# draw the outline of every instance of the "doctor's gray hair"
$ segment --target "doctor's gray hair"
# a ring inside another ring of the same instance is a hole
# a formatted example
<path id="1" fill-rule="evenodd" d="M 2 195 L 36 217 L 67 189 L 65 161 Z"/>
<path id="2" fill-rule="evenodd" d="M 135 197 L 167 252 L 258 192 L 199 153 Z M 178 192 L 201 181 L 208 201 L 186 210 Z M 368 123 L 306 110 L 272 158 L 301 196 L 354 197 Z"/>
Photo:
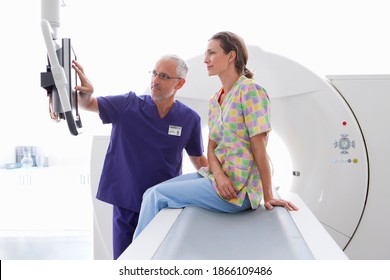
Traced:
<path id="1" fill-rule="evenodd" d="M 188 67 L 185 61 L 177 55 L 170 54 L 168 55 L 164 55 L 161 59 L 171 60 L 175 61 L 176 65 L 177 65 L 176 70 L 176 74 L 180 77 L 184 79 L 185 79 L 188 72 Z"/>

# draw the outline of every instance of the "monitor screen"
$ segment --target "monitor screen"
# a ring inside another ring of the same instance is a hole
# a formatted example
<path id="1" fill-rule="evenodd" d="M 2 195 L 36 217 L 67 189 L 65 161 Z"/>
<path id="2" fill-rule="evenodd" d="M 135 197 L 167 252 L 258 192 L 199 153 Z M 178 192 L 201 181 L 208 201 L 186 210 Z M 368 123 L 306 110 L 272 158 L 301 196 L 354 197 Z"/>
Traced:
<path id="1" fill-rule="evenodd" d="M 70 40 L 69 38 L 62 38 L 62 54 L 60 59 L 59 57 L 60 63 L 64 69 L 65 75 L 68 82 L 67 91 L 69 95 L 69 101 L 71 105 L 72 111 L 77 127 L 81 128 L 81 122 L 78 110 L 77 92 L 74 89 L 77 84 L 77 75 L 76 71 L 72 67 L 72 61 L 77 59 Z"/>

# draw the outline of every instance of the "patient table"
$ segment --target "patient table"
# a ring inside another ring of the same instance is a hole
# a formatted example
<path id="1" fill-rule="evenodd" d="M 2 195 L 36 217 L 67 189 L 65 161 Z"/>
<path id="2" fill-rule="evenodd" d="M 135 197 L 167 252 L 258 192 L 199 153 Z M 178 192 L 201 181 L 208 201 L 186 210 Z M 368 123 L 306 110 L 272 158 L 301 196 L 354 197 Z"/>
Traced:
<path id="1" fill-rule="evenodd" d="M 185 260 L 195 259 L 200 260 L 247 259 L 291 260 L 330 259 L 348 259 L 344 253 L 297 195 L 290 193 L 287 198 L 300 207 L 299 211 L 290 212 L 281 207 L 275 207 L 271 210 L 267 210 L 263 206 L 257 209 L 234 214 L 214 212 L 197 207 L 189 207 L 182 209 L 163 209 L 118 259 L 124 260 L 128 259 Z"/>

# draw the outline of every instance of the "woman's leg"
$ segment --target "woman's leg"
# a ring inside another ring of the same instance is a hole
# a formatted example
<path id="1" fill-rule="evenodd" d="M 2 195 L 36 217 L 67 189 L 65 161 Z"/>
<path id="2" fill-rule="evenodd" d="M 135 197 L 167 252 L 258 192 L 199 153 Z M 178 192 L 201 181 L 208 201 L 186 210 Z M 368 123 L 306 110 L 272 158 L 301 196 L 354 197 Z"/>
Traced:
<path id="1" fill-rule="evenodd" d="M 180 176 L 164 182 L 153 187 L 147 190 L 143 197 L 138 225 L 134 234 L 134 240 L 139 234 L 157 214 L 162 208 L 181 208 L 192 205 L 219 212 L 239 212 L 250 208 L 250 204 L 248 199 L 246 199 L 241 207 L 230 203 L 220 198 L 214 189 L 210 180 L 201 176 L 197 172 Z"/>

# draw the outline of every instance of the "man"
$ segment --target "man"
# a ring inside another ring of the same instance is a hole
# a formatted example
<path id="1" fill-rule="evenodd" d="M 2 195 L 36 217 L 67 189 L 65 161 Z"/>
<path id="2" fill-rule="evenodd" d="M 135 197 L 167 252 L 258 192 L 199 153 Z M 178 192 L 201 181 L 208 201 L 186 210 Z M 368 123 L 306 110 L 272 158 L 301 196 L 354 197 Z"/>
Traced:
<path id="1" fill-rule="evenodd" d="M 98 199 L 113 205 L 113 237 L 114 259 L 118 258 L 131 243 L 134 231 L 137 225 L 142 196 L 147 189 L 152 186 L 181 174 L 182 156 L 183 148 L 187 152 L 193 165 L 197 169 L 203 166 L 207 166 L 207 160 L 203 153 L 203 147 L 201 131 L 201 121 L 199 115 L 181 102 L 175 100 L 175 94 L 184 84 L 188 69 L 186 63 L 180 58 L 171 54 L 158 60 L 151 74 L 151 95 L 144 95 L 138 96 L 133 92 L 121 95 L 98 97 L 91 96 L 94 90 L 93 86 L 85 75 L 82 66 L 74 60 L 73 67 L 79 75 L 81 85 L 76 87 L 79 92 L 79 104 L 83 109 L 99 113 L 102 123 L 112 123 L 110 142 L 104 164 L 97 194 Z"/>

